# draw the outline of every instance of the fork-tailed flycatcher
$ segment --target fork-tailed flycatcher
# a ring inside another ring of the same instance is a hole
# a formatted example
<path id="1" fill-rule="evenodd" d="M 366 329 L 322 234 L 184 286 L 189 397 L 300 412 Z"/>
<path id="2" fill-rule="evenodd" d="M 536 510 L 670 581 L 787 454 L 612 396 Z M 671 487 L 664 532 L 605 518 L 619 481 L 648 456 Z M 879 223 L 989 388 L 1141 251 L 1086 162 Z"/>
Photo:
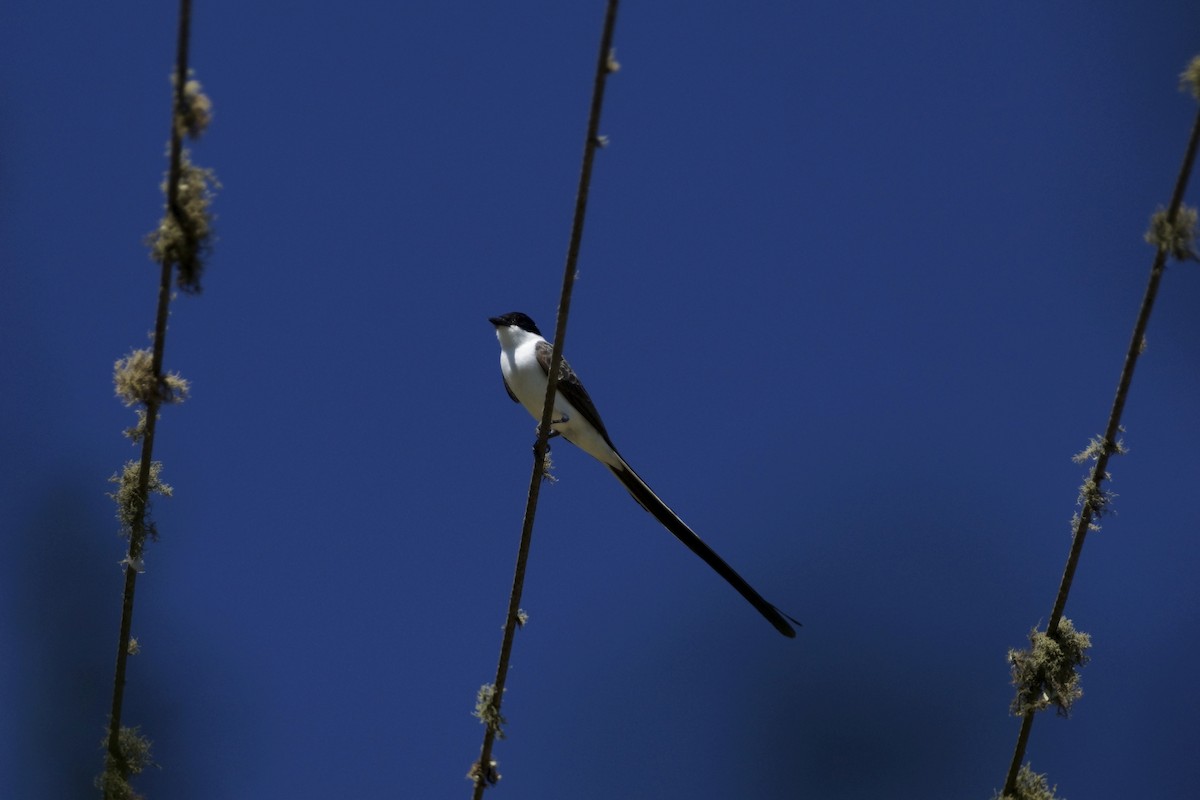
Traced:
<path id="1" fill-rule="evenodd" d="M 570 366 L 562 360 L 551 423 L 552 435 L 560 435 L 604 464 L 622 483 L 638 503 L 728 582 L 785 636 L 794 637 L 795 632 L 789 621 L 796 622 L 768 602 L 706 544 L 660 499 L 625 461 L 614 446 L 592 401 Z M 540 420 L 545 400 L 552 348 L 530 317 L 519 311 L 490 318 L 501 346 L 500 362 L 505 387 L 510 397 L 525 407 L 534 418 Z"/>

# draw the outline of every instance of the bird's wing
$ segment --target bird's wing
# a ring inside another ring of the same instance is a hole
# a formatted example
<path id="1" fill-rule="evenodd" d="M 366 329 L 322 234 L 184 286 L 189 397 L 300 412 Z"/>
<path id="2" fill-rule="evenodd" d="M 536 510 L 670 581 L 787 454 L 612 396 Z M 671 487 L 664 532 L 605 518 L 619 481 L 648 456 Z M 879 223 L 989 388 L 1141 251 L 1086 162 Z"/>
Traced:
<path id="1" fill-rule="evenodd" d="M 590 397 L 575 373 L 564 358 L 561 362 L 556 391 L 573 406 L 604 438 L 607 444 L 615 451 L 603 422 Z M 535 351 L 537 359 L 544 372 L 548 377 L 553 347 L 549 342 L 543 340 L 536 344 Z"/>

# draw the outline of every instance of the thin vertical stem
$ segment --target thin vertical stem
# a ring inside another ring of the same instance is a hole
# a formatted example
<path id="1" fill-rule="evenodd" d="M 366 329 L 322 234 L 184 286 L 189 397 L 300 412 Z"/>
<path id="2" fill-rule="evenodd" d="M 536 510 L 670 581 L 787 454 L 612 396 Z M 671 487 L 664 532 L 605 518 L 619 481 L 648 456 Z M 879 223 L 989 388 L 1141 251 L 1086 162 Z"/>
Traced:
<path id="1" fill-rule="evenodd" d="M 122 613 L 117 651 L 107 745 L 108 753 L 121 770 L 123 777 L 128 778 L 129 774 L 119 743 L 137 576 L 146 537 L 146 512 L 148 504 L 154 441 L 159 405 L 157 398 L 146 402 L 146 415 L 136 492 L 138 511 L 131 525 L 122 604 Z M 169 170 L 167 186 L 167 211 L 179 220 L 182 216 L 178 201 L 182 156 L 182 133 L 178 121 L 184 102 L 184 90 L 187 74 L 191 0 L 181 0 L 178 28 L 177 49 L 170 141 Z M 163 381 L 163 360 L 169 308 L 173 262 L 165 257 L 161 264 L 152 355 L 152 371 L 159 384 Z"/>
<path id="2" fill-rule="evenodd" d="M 596 69 L 579 185 L 558 310 L 554 343 L 545 401 L 534 449 L 534 459 L 512 588 L 504 629 L 492 700 L 494 719 L 499 720 L 531 541 L 536 508 L 544 472 L 555 392 L 559 373 L 574 281 L 582 238 L 595 151 L 600 144 L 598 132 L 606 81 L 609 71 L 618 0 L 608 0 Z M 487 724 L 479 758 L 474 770 L 473 799 L 480 800 L 487 786 L 494 781 L 490 764 L 497 726 Z"/>
<path id="3" fill-rule="evenodd" d="M 1123 413 L 1134 372 L 1166 263 L 1167 249 L 1160 245 L 1153 260 L 1146 290 L 1136 319 L 1101 447 L 1089 476 L 1089 483 L 1098 489 L 1107 476 L 1107 466 L 1111 455 L 1117 451 L 1117 441 Z M 1054 638 L 1062 619 L 1085 539 L 1094 518 L 1094 508 L 1085 502 L 1077 519 L 1071 547 L 1047 628 L 1047 634 Z M 1200 142 L 1200 111 L 1198 111 L 1187 145 L 1183 161 L 1166 214 L 1168 225 L 1175 225 Z M 1023 762 L 1035 711 L 1031 710 L 1025 713 L 1004 786 L 1004 794 L 1015 796 L 1017 775 Z"/>

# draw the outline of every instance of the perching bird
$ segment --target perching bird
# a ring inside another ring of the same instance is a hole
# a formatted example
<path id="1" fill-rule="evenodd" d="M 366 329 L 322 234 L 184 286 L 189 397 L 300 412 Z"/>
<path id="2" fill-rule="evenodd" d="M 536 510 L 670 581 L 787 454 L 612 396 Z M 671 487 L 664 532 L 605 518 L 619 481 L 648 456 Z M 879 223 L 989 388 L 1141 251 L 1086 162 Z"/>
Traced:
<path id="1" fill-rule="evenodd" d="M 785 636 L 794 637 L 795 632 L 789 621 L 796 622 L 767 601 L 703 541 L 654 493 L 621 456 L 613 444 L 597 411 L 585 389 L 567 362 L 563 360 L 556 388 L 555 403 L 551 421 L 552 435 L 560 435 L 604 464 L 622 483 L 638 503 L 728 582 Z M 525 407 L 534 418 L 540 421 L 545 399 L 552 347 L 529 316 L 519 311 L 490 318 L 501 346 L 500 362 L 505 387 L 510 397 Z"/>

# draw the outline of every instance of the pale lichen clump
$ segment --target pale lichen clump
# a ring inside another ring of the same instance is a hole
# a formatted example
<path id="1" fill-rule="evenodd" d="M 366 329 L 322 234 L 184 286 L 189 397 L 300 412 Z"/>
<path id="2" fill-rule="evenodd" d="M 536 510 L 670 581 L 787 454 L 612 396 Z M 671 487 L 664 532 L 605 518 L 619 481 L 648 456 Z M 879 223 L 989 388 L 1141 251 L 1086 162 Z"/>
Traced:
<path id="1" fill-rule="evenodd" d="M 114 363 L 114 379 L 115 393 L 128 406 L 139 404 L 149 407 L 167 403 L 180 403 L 187 399 L 190 389 L 188 381 L 176 373 L 165 374 L 160 381 L 153 371 L 153 355 L 150 349 L 138 349 Z M 141 424 L 144 428 L 144 419 Z"/>
<path id="2" fill-rule="evenodd" d="M 1055 794 L 1057 786 L 1051 787 L 1048 782 L 1045 774 L 1035 773 L 1029 765 L 1025 764 L 1021 768 L 1017 776 L 1014 792 L 996 796 L 996 800 L 1063 800 Z"/>
<path id="3" fill-rule="evenodd" d="M 494 684 L 485 684 L 478 690 L 474 715 L 499 738 L 504 739 L 505 735 L 502 727 L 506 722 L 505 718 L 500 714 L 498 708 L 496 688 Z"/>
<path id="4" fill-rule="evenodd" d="M 1086 652 L 1091 646 L 1090 635 L 1075 630 L 1070 620 L 1063 618 L 1053 636 L 1035 629 L 1030 634 L 1031 648 L 1027 650 L 1010 650 L 1008 654 L 1012 676 L 1012 684 L 1018 689 L 1010 708 L 1013 714 L 1020 716 L 1054 706 L 1060 715 L 1067 716 L 1072 705 L 1083 695 L 1077 668 L 1087 662 Z"/>
<path id="5" fill-rule="evenodd" d="M 110 477 L 109 482 L 118 484 L 118 489 L 108 495 L 117 505 L 117 518 L 121 523 L 121 532 L 125 537 L 130 538 L 138 526 L 153 539 L 157 539 L 157 530 L 155 524 L 149 517 L 149 494 L 158 494 L 169 498 L 173 492 L 172 487 L 159 479 L 163 464 L 157 460 L 150 463 L 145 494 L 139 491 L 141 472 L 140 461 L 131 460 L 126 462 L 121 472 Z"/>
<path id="6" fill-rule="evenodd" d="M 1180 76 L 1181 89 L 1190 91 L 1197 100 L 1200 100 L 1200 56 L 1195 56 Z"/>
<path id="7" fill-rule="evenodd" d="M 200 281 L 204 260 L 210 252 L 213 232 L 211 204 L 220 185 L 211 169 L 201 168 L 192 164 L 186 150 L 181 155 L 180 170 L 175 206 L 169 205 L 157 229 L 148 235 L 146 242 L 152 259 L 160 263 L 175 265 L 178 269 L 177 282 L 179 288 L 188 293 L 199 293 L 201 289 Z M 165 180 L 162 190 L 169 195 L 169 188 Z"/>
<path id="8" fill-rule="evenodd" d="M 1145 234 L 1146 241 L 1178 261 L 1199 260 L 1195 246 L 1197 237 L 1197 210 L 1192 206 L 1181 205 L 1174 221 L 1169 220 L 1166 210 L 1160 208 L 1152 216 L 1149 228 Z"/>
<path id="9" fill-rule="evenodd" d="M 119 757 L 115 757 L 111 752 L 106 753 L 105 769 L 94 781 L 95 787 L 101 791 L 105 800 L 141 800 L 142 796 L 134 791 L 128 780 L 129 776 L 139 774 L 149 767 L 155 765 L 151 758 L 152 741 L 141 735 L 139 728 L 120 727 L 118 738 Z M 107 745 L 107 738 L 103 744 Z"/>
<path id="10" fill-rule="evenodd" d="M 189 74 L 189 79 L 184 83 L 182 107 L 178 109 L 177 118 L 177 124 L 180 136 L 185 135 L 194 140 L 199 138 L 207 128 L 212 118 L 212 101 L 203 91 L 201 83 Z"/>

